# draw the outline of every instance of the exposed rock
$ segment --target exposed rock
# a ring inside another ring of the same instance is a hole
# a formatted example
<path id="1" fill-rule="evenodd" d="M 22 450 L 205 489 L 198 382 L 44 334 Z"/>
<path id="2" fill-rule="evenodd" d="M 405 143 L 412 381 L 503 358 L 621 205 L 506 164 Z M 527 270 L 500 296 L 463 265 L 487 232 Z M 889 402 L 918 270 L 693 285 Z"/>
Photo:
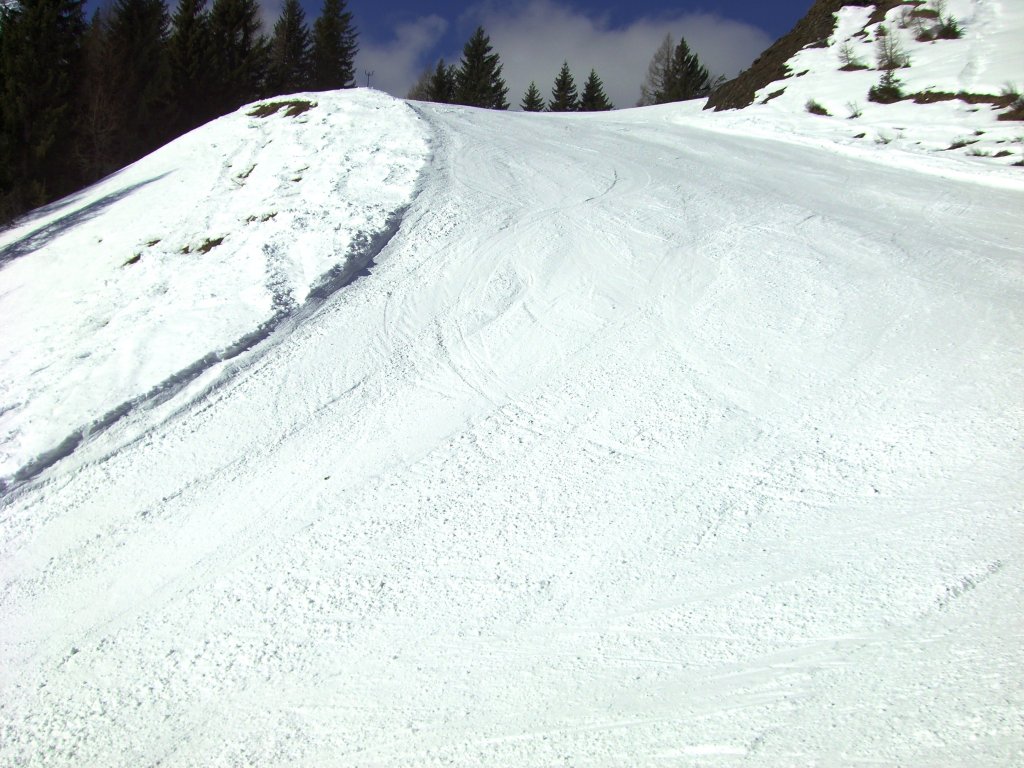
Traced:
<path id="1" fill-rule="evenodd" d="M 789 33 L 778 40 L 762 53 L 750 67 L 712 93 L 705 108 L 717 110 L 743 108 L 753 103 L 757 91 L 770 83 L 790 76 L 785 64 L 795 53 L 808 46 L 824 46 L 835 27 L 835 15 L 843 6 L 875 6 L 875 16 L 881 19 L 888 10 L 899 5 L 907 4 L 908 0 L 880 0 L 876 3 L 869 0 L 817 0 L 810 10 Z"/>

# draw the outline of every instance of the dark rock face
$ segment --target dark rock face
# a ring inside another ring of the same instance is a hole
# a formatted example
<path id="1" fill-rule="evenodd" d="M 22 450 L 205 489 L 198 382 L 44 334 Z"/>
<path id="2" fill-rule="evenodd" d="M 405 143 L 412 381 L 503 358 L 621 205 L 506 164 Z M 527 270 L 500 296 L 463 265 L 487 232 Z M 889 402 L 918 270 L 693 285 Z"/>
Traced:
<path id="1" fill-rule="evenodd" d="M 778 40 L 762 53 L 750 67 L 712 93 L 705 108 L 717 110 L 743 108 L 753 103 L 756 91 L 774 81 L 782 79 L 789 75 L 785 63 L 798 51 L 809 46 L 824 46 L 828 37 L 833 33 L 835 25 L 835 13 L 844 6 L 877 6 L 871 21 L 880 21 L 888 9 L 914 1 L 907 0 L 816 0 L 810 10 L 789 33 Z"/>

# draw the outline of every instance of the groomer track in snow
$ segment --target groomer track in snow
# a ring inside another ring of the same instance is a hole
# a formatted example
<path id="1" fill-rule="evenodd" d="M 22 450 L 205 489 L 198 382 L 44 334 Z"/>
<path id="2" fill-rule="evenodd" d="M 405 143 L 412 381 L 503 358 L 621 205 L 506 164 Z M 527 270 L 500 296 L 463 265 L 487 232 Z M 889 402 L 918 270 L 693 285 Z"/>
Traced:
<path id="1" fill-rule="evenodd" d="M 404 220 L 368 275 L 333 295 L 315 312 L 234 359 L 216 387 L 192 386 L 164 405 L 127 416 L 10 497 L 3 508 L 1 763 L 16 765 L 702 765 L 1010 765 L 1024 760 L 1024 653 L 1021 649 L 1024 339 L 1024 181 L 960 160 L 925 172 L 850 154 L 702 130 L 677 106 L 599 115 L 523 115 L 414 104 L 432 151 Z M 338 101 L 362 106 L 379 94 L 340 94 Z"/>

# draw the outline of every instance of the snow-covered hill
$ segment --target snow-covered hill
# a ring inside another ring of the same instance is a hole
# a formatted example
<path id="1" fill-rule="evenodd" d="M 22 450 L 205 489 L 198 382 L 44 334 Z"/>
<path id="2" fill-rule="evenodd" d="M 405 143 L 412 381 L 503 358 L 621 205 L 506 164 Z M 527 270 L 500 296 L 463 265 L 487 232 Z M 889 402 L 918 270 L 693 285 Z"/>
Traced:
<path id="1" fill-rule="evenodd" d="M 1024 667 L 1019 618 L 1024 607 L 1024 402 L 1024 175 L 962 157 L 735 135 L 736 127 L 678 105 L 595 115 L 532 115 L 402 103 L 364 90 L 311 97 L 318 105 L 298 117 L 229 115 L 4 235 L 0 282 L 6 494 L 0 499 L 0 763 L 7 765 L 604 765 L 1010 765 L 1024 762 Z M 373 254 L 369 271 L 347 286 L 337 270 Z M 99 414 L 111 416 L 73 445 L 58 443 Z"/>
<path id="2" fill-rule="evenodd" d="M 74 450 L 87 437 L 135 408 L 146 407 L 215 372 L 216 364 L 251 348 L 285 321 L 294 321 L 363 268 L 394 230 L 428 152 L 422 123 L 409 109 L 381 94 L 367 93 L 356 100 L 336 94 L 297 95 L 270 110 L 250 106 L 187 135 L 80 194 L 41 210 L 0 235 L 0 305 L 5 333 L 0 336 L 0 488 L 30 477 Z"/>
<path id="3" fill-rule="evenodd" d="M 893 4 L 884 12 L 871 5 L 842 7 L 836 15 L 834 33 L 821 45 L 811 42 L 786 62 L 787 77 L 767 83 L 757 91 L 749 108 L 713 115 L 718 124 L 745 133 L 784 133 L 803 141 L 813 139 L 869 151 L 873 145 L 890 145 L 912 153 L 953 155 L 984 166 L 1024 166 L 1024 3 L 999 0 L 917 0 Z M 895 71 L 903 97 L 894 103 L 875 103 L 868 92 L 881 81 L 877 42 L 887 34 L 906 64 Z M 963 36 L 951 40 L 937 37 L 941 20 L 955 24 Z"/>

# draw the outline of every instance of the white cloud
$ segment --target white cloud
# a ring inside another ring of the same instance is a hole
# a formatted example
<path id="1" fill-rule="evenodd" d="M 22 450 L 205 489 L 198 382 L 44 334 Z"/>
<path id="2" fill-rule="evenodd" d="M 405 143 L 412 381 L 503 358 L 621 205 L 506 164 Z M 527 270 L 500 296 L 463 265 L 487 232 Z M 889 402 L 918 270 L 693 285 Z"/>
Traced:
<path id="1" fill-rule="evenodd" d="M 356 61 L 357 84 L 361 86 L 366 84 L 365 70 L 373 71 L 370 85 L 398 97 L 405 97 L 410 88 L 430 60 L 430 54 L 448 28 L 448 22 L 439 16 L 431 15 L 398 26 L 393 39 L 384 43 L 369 42 L 362 38 L 359 43 L 360 47 Z"/>
<path id="2" fill-rule="evenodd" d="M 509 101 L 516 105 L 532 79 L 547 98 L 562 61 L 567 60 L 580 89 L 591 68 L 596 69 L 611 100 L 619 108 L 633 106 L 640 97 L 640 89 L 649 61 L 667 33 L 677 40 L 682 35 L 713 74 L 735 75 L 773 42 L 766 33 L 751 25 L 708 14 L 679 14 L 653 18 L 641 18 L 624 27 L 612 27 L 606 17 L 591 17 L 581 11 L 547 0 L 532 0 L 513 7 L 478 6 L 467 11 L 462 20 L 472 26 L 478 23 L 483 25 L 501 59 L 504 77 L 509 87 Z"/>

